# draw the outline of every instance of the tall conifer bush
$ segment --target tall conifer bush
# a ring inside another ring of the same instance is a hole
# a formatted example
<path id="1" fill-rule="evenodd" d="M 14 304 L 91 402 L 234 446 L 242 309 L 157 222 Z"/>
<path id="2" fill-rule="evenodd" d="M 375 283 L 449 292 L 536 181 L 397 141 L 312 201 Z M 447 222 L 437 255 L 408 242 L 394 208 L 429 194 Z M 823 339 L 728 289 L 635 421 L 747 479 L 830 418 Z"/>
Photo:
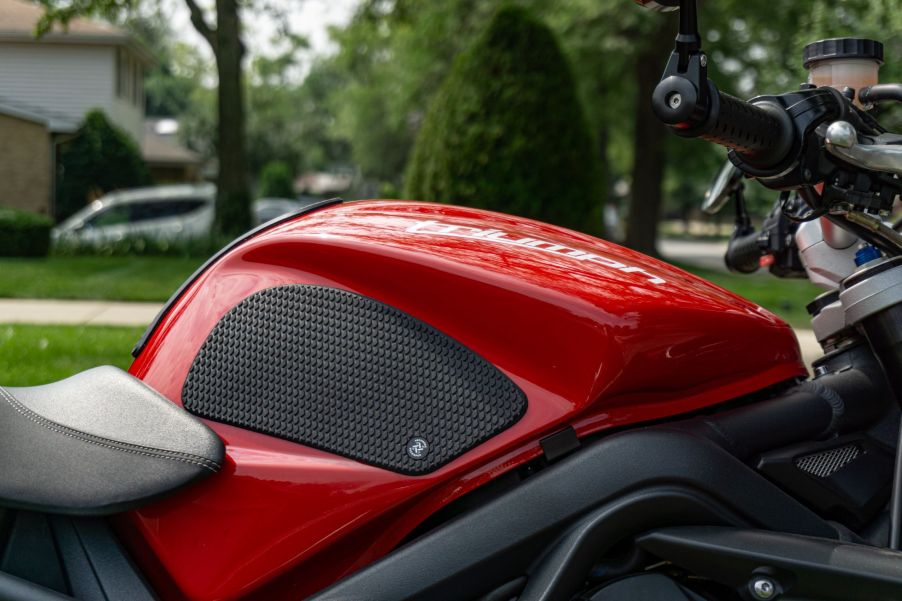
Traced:
<path id="1" fill-rule="evenodd" d="M 599 156 L 578 97 L 573 74 L 551 30 L 520 8 L 504 7 L 494 17 L 483 34 L 455 62 L 427 114 L 406 171 L 405 195 L 410 198 L 480 207 L 533 218 L 592 233 L 600 232 L 603 183 L 599 167 Z"/>

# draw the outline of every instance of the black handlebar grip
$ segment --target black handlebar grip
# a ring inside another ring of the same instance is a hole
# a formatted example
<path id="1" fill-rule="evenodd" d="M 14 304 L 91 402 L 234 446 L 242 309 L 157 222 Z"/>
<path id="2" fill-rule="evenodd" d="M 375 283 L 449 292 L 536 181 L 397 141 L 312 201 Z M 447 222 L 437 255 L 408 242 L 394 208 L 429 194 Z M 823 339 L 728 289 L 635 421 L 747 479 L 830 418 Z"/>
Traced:
<path id="1" fill-rule="evenodd" d="M 751 233 L 735 236 L 730 240 L 724 259 L 726 265 L 730 271 L 747 274 L 754 273 L 759 269 L 762 252 L 759 242 L 760 234 L 753 231 Z"/>
<path id="2" fill-rule="evenodd" d="M 711 110 L 707 124 L 698 137 L 733 149 L 745 158 L 757 164 L 777 164 L 787 155 L 791 141 L 791 132 L 787 131 L 789 124 L 784 122 L 775 110 L 770 110 L 721 92 L 714 88 L 711 98 Z"/>
<path id="3" fill-rule="evenodd" d="M 706 87 L 703 95 L 690 78 L 678 75 L 672 75 L 662 79 L 656 87 L 652 99 L 652 108 L 656 116 L 664 123 L 672 127 L 674 132 L 683 137 L 704 139 L 734 149 L 741 161 L 751 167 L 768 170 L 780 166 L 790 153 L 795 136 L 792 120 L 781 105 L 770 99 L 763 99 L 754 104 L 720 92 L 710 79 L 703 82 Z"/>

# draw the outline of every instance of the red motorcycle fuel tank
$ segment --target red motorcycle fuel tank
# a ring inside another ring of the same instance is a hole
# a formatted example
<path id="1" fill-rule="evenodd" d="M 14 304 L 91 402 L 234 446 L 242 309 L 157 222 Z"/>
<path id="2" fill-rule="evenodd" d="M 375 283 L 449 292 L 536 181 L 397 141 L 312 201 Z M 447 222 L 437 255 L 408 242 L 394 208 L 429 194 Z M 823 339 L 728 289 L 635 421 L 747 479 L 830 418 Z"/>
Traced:
<path id="1" fill-rule="evenodd" d="M 122 525 L 134 554 L 165 596 L 195 601 L 302 598 L 388 553 L 425 519 L 455 499 L 541 454 L 540 440 L 570 425 L 580 437 L 605 429 L 674 416 L 720 403 L 806 373 L 790 327 L 768 311 L 672 266 L 590 236 L 525 219 L 468 208 L 403 201 L 364 201 L 325 206 L 260 230 L 203 268 L 165 311 L 142 348 L 130 371 L 173 401 L 202 416 L 227 444 L 227 465 L 221 474 L 128 516 Z M 350 355 L 402 362 L 397 386 L 426 398 L 442 388 L 438 417 L 421 415 L 413 405 L 393 402 L 391 383 L 381 382 L 374 366 L 371 386 L 367 366 L 345 361 Z M 292 386 L 267 382 L 269 372 L 296 381 L 302 434 L 280 430 L 292 408 Z M 406 426 L 428 418 L 450 433 L 433 440 Z M 369 437 L 382 440 L 391 435 L 386 451 L 357 444 Z M 320 352 L 330 344 L 345 345 L 323 360 Z M 357 412 L 377 411 L 364 428 Z M 349 432 L 344 432 L 337 406 L 345 408 Z M 280 394 L 279 410 L 265 403 Z M 293 302 L 313 309 L 295 312 Z M 470 373 L 482 383 L 470 387 Z"/>

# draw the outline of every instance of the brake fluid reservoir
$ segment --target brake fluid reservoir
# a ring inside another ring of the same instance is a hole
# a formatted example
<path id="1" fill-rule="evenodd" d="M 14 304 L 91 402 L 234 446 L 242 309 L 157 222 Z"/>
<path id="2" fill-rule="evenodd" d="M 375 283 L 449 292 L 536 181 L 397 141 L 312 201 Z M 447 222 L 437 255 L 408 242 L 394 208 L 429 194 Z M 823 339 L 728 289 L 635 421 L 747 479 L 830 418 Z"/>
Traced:
<path id="1" fill-rule="evenodd" d="M 858 103 L 857 91 L 864 87 L 879 83 L 878 73 L 883 61 L 884 50 L 882 42 L 864 38 L 833 38 L 810 43 L 803 50 L 803 65 L 809 72 L 808 83 L 818 86 L 830 86 L 842 91 L 846 86 L 856 91 L 855 103 Z"/>

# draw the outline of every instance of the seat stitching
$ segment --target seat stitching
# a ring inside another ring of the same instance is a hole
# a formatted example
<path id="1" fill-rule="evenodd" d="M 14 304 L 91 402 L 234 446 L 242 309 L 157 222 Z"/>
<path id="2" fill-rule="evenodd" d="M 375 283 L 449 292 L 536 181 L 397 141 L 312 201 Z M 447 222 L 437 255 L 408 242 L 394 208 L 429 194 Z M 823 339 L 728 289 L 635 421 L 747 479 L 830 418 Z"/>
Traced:
<path id="1" fill-rule="evenodd" d="M 4 388 L 0 386 L 0 393 L 15 410 L 28 419 L 49 430 L 89 443 L 119 451 L 156 458 L 168 459 L 193 464 L 215 472 L 219 471 L 220 465 L 212 460 L 191 454 L 147 447 L 110 439 L 76 430 L 55 422 L 37 414 L 17 400 Z"/>

